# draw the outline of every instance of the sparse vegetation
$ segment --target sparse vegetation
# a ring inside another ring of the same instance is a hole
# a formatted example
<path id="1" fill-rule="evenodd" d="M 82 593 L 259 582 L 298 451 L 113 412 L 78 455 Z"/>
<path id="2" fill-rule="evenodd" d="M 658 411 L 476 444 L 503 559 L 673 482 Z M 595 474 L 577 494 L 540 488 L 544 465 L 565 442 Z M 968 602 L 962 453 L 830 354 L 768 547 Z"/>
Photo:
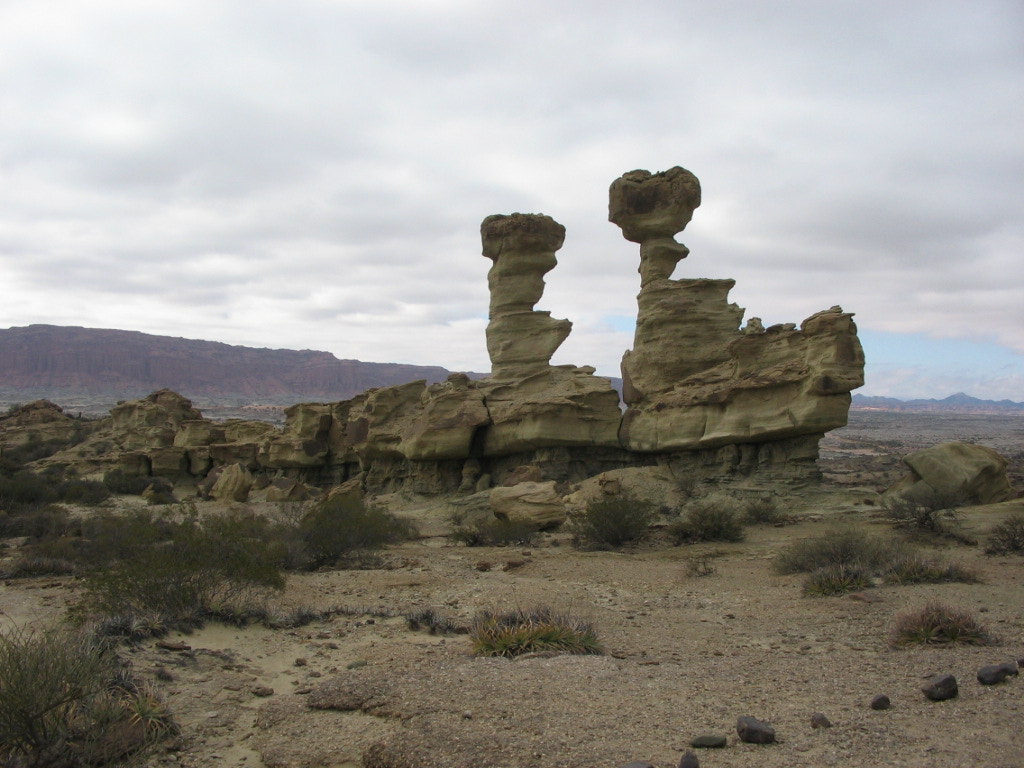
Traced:
<path id="1" fill-rule="evenodd" d="M 767 495 L 750 499 L 744 504 L 743 511 L 745 521 L 749 524 L 776 525 L 787 521 L 788 517 L 782 510 L 774 497 Z"/>
<path id="2" fill-rule="evenodd" d="M 986 543 L 985 550 L 986 554 L 1024 554 L 1024 514 L 1018 513 L 1009 516 L 990 530 Z"/>
<path id="3" fill-rule="evenodd" d="M 931 645 L 961 643 L 973 645 L 990 645 L 995 643 L 995 639 L 968 611 L 933 601 L 920 609 L 906 613 L 897 618 L 890 640 L 892 645 L 899 646 L 914 644 L 926 644 Z"/>
<path id="4" fill-rule="evenodd" d="M 431 634 L 440 634 L 444 635 L 469 632 L 468 628 L 458 625 L 451 619 L 441 614 L 433 608 L 426 608 L 407 613 L 405 617 L 408 628 L 413 631 L 425 629 Z"/>
<path id="5" fill-rule="evenodd" d="M 141 495 L 143 491 L 153 483 L 154 478 L 147 476 L 126 473 L 119 467 L 106 472 L 103 477 L 103 485 L 112 493 L 124 495 Z"/>
<path id="6" fill-rule="evenodd" d="M 583 512 L 572 517 L 568 526 L 573 535 L 574 545 L 580 548 L 596 550 L 617 548 L 629 543 L 641 540 L 647 533 L 650 525 L 657 513 L 655 506 L 649 502 L 639 499 L 624 491 L 616 495 L 599 499 L 590 503 Z"/>
<path id="7" fill-rule="evenodd" d="M 516 546 L 530 546 L 536 543 L 538 533 L 535 526 L 527 522 L 494 518 L 489 520 L 481 520 L 457 525 L 449 537 L 451 541 L 473 547 Z"/>
<path id="8" fill-rule="evenodd" d="M 574 654 L 599 654 L 604 652 L 592 623 L 543 607 L 539 607 L 528 611 L 520 609 L 503 613 L 481 612 L 474 617 L 469 632 L 475 654 L 483 656 L 512 657 L 528 653 L 543 652 Z"/>
<path id="9" fill-rule="evenodd" d="M 959 531 L 960 524 L 958 507 L 964 503 L 965 499 L 961 494 L 936 491 L 910 496 L 904 496 L 893 494 L 884 499 L 882 503 L 883 514 L 896 527 L 913 534 L 938 536 L 952 538 L 970 543 Z"/>
<path id="10" fill-rule="evenodd" d="M 111 651 L 91 635 L 54 631 L 38 633 L 15 627 L 0 636 L 0 758 L 6 766 L 101 766 L 119 762 L 154 741 L 177 730 L 170 715 L 157 696 L 139 684 Z"/>
<path id="11" fill-rule="evenodd" d="M 691 501 L 678 519 L 669 525 L 668 532 L 676 544 L 700 541 L 719 541 L 734 542 L 743 540 L 745 534 L 742 520 L 736 500 L 723 494 L 717 494 Z"/>
<path id="12" fill-rule="evenodd" d="M 979 580 L 975 572 L 960 565 L 922 555 L 917 549 L 906 543 L 869 535 L 855 529 L 837 529 L 824 535 L 792 543 L 778 554 L 774 565 L 776 572 L 783 574 L 809 573 L 802 588 L 805 594 L 819 596 L 834 595 L 870 587 L 877 580 L 896 584 L 962 582 L 973 583 Z"/>
<path id="13" fill-rule="evenodd" d="M 411 538 L 415 532 L 411 524 L 380 508 L 366 506 L 360 498 L 349 496 L 334 496 L 315 503 L 298 524 L 299 536 L 304 545 L 307 560 L 306 567 L 310 569 L 357 563 L 367 551 L 380 548 L 385 544 Z"/>

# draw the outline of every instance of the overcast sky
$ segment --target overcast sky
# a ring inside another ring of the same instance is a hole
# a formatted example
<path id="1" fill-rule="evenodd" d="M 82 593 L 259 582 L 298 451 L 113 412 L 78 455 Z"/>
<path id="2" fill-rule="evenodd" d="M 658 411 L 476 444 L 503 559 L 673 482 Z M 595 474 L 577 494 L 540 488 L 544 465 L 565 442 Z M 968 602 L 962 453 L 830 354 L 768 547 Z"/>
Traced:
<path id="1" fill-rule="evenodd" d="M 254 346 L 327 350 L 343 358 L 490 370 L 485 347 L 488 260 L 480 255 L 479 222 L 490 213 L 546 212 L 567 227 L 566 241 L 539 307 L 575 323 L 554 363 L 591 364 L 611 376 L 632 340 L 639 251 L 607 219 L 607 186 L 624 171 L 684 166 L 701 178 L 704 203 L 679 239 L 692 249 L 675 277 L 734 277 L 733 300 L 766 323 L 794 322 L 836 304 L 856 314 L 868 357 L 866 394 L 939 398 L 961 389 L 980 397 L 1024 401 L 1024 10 L 1021 0 L 868 0 L 555 2 L 463 0 L 173 0 L 2 0 L 0 9 L 0 328 L 40 323 L 126 329 Z"/>

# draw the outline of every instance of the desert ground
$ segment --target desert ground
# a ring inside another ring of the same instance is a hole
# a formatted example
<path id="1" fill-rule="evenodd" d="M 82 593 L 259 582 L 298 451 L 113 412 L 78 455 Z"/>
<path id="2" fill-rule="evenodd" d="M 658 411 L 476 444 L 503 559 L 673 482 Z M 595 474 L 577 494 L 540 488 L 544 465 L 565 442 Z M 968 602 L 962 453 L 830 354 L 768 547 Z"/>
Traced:
<path id="1" fill-rule="evenodd" d="M 744 541 L 673 546 L 658 529 L 643 543 L 613 552 L 577 551 L 568 532 L 546 533 L 530 547 L 466 547 L 435 535 L 387 548 L 380 568 L 290 575 L 279 605 L 338 609 L 333 616 L 296 629 L 241 628 L 213 623 L 193 632 L 126 644 L 121 651 L 141 677 L 152 681 L 180 726 L 180 734 L 152 748 L 142 765 L 294 768 L 571 767 L 617 768 L 635 761 L 675 768 L 695 737 L 710 734 L 728 737 L 725 748 L 693 750 L 704 767 L 905 766 L 909 768 L 1019 768 L 1024 765 L 1024 675 L 987 687 L 974 678 L 980 666 L 1024 659 L 1024 556 L 984 554 L 982 547 L 943 538 L 922 545 L 979 572 L 980 583 L 883 585 L 836 597 L 803 596 L 801 575 L 777 575 L 772 560 L 786 544 L 848 525 L 898 537 L 880 513 L 877 494 L 903 474 L 898 457 L 911 450 L 951 439 L 985 443 L 1009 457 L 1011 481 L 1020 492 L 1024 451 L 1024 417 L 852 412 L 849 426 L 828 435 L 822 444 L 822 489 L 778 496 L 792 522 L 748 527 Z M 473 656 L 467 635 L 410 630 L 405 616 L 427 608 L 462 624 L 480 610 L 530 609 L 541 604 L 592 621 L 607 652 L 601 655 L 529 655 L 512 660 Z M 888 639 L 896 616 L 936 599 L 969 610 L 999 639 L 997 645 L 892 647 Z M 59 621 L 80 588 L 73 577 L 11 579 L 0 587 L 0 609 L 4 622 L 44 626 Z M 1021 501 L 962 509 L 962 532 L 982 541 L 992 525 L 1024 507 Z M 772 724 L 778 741 L 764 746 L 739 742 L 735 721 L 749 715 Z M 944 702 L 929 701 L 919 690 L 928 677 L 951 672 L 959 682 L 959 696 Z M 873 710 L 868 702 L 879 693 L 892 699 L 888 710 Z M 812 727 L 816 713 L 825 714 L 832 727 Z"/>

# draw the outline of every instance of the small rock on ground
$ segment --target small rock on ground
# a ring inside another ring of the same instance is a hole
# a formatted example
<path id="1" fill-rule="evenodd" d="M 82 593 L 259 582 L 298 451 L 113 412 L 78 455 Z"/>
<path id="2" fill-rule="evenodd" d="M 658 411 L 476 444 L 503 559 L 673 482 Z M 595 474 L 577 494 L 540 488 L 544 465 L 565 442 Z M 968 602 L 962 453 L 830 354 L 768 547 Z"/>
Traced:
<path id="1" fill-rule="evenodd" d="M 956 678 L 951 674 L 941 674 L 933 677 L 928 680 L 921 690 L 927 698 L 933 701 L 941 701 L 953 698 L 958 695 L 958 688 Z"/>
<path id="2" fill-rule="evenodd" d="M 831 721 L 822 713 L 817 713 L 811 716 L 811 726 L 816 729 L 821 728 L 828 728 L 832 727 Z"/>
<path id="3" fill-rule="evenodd" d="M 682 757 L 678 765 L 678 768 L 699 768 L 699 761 L 696 755 L 691 751 L 687 751 Z"/>
<path id="4" fill-rule="evenodd" d="M 872 710 L 886 710 L 890 708 L 891 704 L 890 698 L 884 694 L 878 694 L 872 698 L 869 705 Z"/>
<path id="5" fill-rule="evenodd" d="M 1019 674 L 1018 666 L 1016 662 L 1006 662 L 1004 663 L 984 666 L 979 669 L 977 673 L 977 680 L 983 685 L 994 685 L 1003 682 L 1008 676 L 1014 676 Z"/>
<path id="6" fill-rule="evenodd" d="M 741 741 L 746 743 L 767 744 L 775 742 L 775 731 L 769 724 L 749 716 L 741 716 L 737 722 L 737 733 Z"/>
<path id="7" fill-rule="evenodd" d="M 721 735 L 706 734 L 695 737 L 691 742 L 690 746 L 696 748 L 724 748 L 727 744 L 727 738 Z"/>

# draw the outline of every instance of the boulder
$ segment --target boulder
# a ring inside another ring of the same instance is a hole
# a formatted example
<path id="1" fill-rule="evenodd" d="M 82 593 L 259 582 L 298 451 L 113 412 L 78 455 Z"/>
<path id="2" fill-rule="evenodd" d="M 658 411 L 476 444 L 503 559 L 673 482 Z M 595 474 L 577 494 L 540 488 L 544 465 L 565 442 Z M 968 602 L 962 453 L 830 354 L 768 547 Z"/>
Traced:
<path id="1" fill-rule="evenodd" d="M 242 502 L 246 501 L 253 484 L 254 479 L 251 473 L 242 464 L 236 463 L 224 467 L 208 493 L 214 499 L 220 501 L 231 501 Z"/>
<path id="2" fill-rule="evenodd" d="M 903 460 L 912 473 L 893 487 L 890 491 L 909 498 L 924 497 L 938 493 L 946 496 L 962 498 L 966 501 L 981 504 L 999 503 L 1011 499 L 1014 494 L 1007 478 L 1007 460 L 994 450 L 985 446 L 956 442 L 947 442 L 905 456 Z"/>
<path id="3" fill-rule="evenodd" d="M 490 490 L 490 503 L 496 516 L 514 522 L 530 523 L 540 530 L 556 527 L 567 519 L 567 512 L 565 506 L 556 490 L 554 481 L 546 482 L 527 482 L 509 487 L 497 487 Z"/>
<path id="4" fill-rule="evenodd" d="M 111 430 L 113 440 L 124 450 L 132 450 L 167 447 L 174 445 L 176 434 L 184 423 L 202 419 L 202 414 L 192 406 L 191 401 L 168 389 L 161 389 L 141 399 L 122 403 L 111 409 Z"/>
<path id="5" fill-rule="evenodd" d="M 312 489 L 300 482 L 290 478 L 276 478 L 270 482 L 266 489 L 266 502 L 289 502 L 304 501 L 312 495 Z"/>

